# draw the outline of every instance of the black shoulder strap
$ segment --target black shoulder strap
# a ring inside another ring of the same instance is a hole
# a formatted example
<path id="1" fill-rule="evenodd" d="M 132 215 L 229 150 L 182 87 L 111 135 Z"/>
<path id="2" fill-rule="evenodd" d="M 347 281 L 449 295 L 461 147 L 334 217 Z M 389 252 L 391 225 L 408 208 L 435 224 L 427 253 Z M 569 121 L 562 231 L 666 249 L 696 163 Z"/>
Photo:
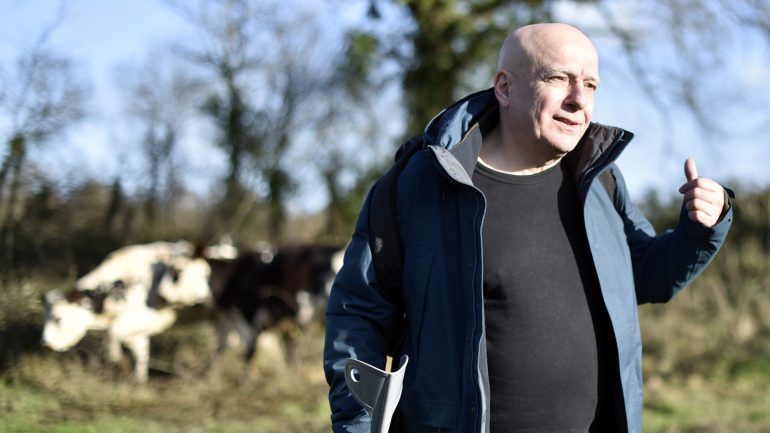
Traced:
<path id="1" fill-rule="evenodd" d="M 402 286 L 403 264 L 403 252 L 399 234 L 399 229 L 396 212 L 395 200 L 398 177 L 412 156 L 422 148 L 422 136 L 416 136 L 403 143 L 396 153 L 395 158 L 395 163 L 385 175 L 379 179 L 375 186 L 370 204 L 369 215 L 370 245 L 378 284 L 385 293 L 391 293 L 403 312 L 403 290 Z M 406 326 L 405 316 L 401 328 L 396 334 L 395 340 L 388 343 L 388 350 L 391 355 L 399 349 Z"/>
<path id="2" fill-rule="evenodd" d="M 599 176 L 599 180 L 610 198 L 616 210 L 620 209 L 621 204 L 621 200 L 617 192 L 617 185 L 616 180 L 613 174 L 608 170 L 603 170 Z"/>

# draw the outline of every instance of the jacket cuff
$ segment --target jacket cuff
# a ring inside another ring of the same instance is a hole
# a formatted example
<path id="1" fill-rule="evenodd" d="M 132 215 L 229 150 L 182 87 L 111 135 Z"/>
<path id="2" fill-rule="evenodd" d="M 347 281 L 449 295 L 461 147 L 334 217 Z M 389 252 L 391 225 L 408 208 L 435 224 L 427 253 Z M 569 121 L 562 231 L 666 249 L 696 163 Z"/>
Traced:
<path id="1" fill-rule="evenodd" d="M 724 202 L 722 211 L 717 221 L 716 225 L 720 224 L 725 218 L 732 207 L 732 201 L 735 197 L 734 192 L 730 189 L 723 186 L 722 185 L 724 194 Z"/>
<path id="2" fill-rule="evenodd" d="M 685 236 L 690 239 L 696 240 L 713 241 L 718 241 L 724 239 L 731 225 L 733 217 L 733 208 L 731 204 L 715 225 L 711 227 L 706 226 L 696 221 L 691 220 L 688 216 L 686 208 L 683 203 L 680 213 L 680 225 L 684 231 Z"/>

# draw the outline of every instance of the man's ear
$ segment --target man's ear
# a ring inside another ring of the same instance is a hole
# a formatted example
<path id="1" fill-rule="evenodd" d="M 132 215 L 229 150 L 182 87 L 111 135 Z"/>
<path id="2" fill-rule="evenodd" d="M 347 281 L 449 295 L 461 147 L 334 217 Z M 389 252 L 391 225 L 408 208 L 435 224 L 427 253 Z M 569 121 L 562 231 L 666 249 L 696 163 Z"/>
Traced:
<path id="1" fill-rule="evenodd" d="M 501 70 L 496 73 L 494 80 L 494 92 L 500 106 L 507 108 L 510 104 L 511 93 L 512 75 L 507 71 Z"/>

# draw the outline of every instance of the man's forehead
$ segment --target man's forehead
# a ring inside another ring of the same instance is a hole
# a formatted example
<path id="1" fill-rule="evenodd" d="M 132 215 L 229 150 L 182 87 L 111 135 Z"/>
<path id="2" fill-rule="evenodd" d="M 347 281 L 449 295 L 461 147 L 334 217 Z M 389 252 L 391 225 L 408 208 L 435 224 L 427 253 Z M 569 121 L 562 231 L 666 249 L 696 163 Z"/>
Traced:
<path id="1" fill-rule="evenodd" d="M 501 52 L 501 63 L 511 68 L 515 65 L 524 66 L 528 64 L 530 71 L 543 68 L 558 69 L 578 74 L 582 71 L 585 74 L 598 77 L 598 55 L 593 44 L 587 36 L 574 27 L 561 24 L 544 24 L 525 26 L 510 34 L 504 43 Z"/>
<path id="2" fill-rule="evenodd" d="M 534 66 L 533 71 L 536 76 L 550 75 L 556 73 L 564 74 L 570 76 L 585 79 L 589 79 L 599 81 L 600 77 L 597 68 L 593 67 L 584 67 L 584 65 L 557 65 L 559 64 L 549 65 L 542 64 Z"/>
<path id="3" fill-rule="evenodd" d="M 566 46 L 579 47 L 588 51 L 595 51 L 592 41 L 582 32 L 576 28 L 568 25 L 555 23 L 549 24 L 526 26 L 512 33 L 512 41 L 518 40 L 522 47 L 544 51 L 549 51 Z"/>
<path id="4" fill-rule="evenodd" d="M 592 45 L 573 41 L 566 41 L 565 43 L 557 45 L 553 44 L 539 44 L 526 50 L 533 69 L 548 69 L 571 73 L 577 75 L 592 75 L 598 77 L 598 69 L 599 67 L 598 56 Z"/>

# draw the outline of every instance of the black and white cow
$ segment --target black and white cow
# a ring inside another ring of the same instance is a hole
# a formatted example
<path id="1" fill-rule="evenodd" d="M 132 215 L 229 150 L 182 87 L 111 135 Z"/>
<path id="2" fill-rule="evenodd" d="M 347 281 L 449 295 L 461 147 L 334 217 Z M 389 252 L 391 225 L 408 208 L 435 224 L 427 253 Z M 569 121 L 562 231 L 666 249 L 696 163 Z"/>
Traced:
<path id="1" fill-rule="evenodd" d="M 65 351 L 73 347 L 91 330 L 106 331 L 109 360 L 117 363 L 122 355 L 121 346 L 125 346 L 132 354 L 135 361 L 135 376 L 138 382 L 147 381 L 149 357 L 149 337 L 165 331 L 175 323 L 179 310 L 198 306 L 213 307 L 212 299 L 208 284 L 210 268 L 206 260 L 200 257 L 191 257 L 192 246 L 185 242 L 174 243 L 156 242 L 149 244 L 128 246 L 112 253 L 95 269 L 77 281 L 75 289 L 64 295 L 57 291 L 49 292 L 45 297 L 45 318 L 42 342 L 45 346 L 58 351 Z M 165 272 L 173 267 L 174 273 Z"/>
<path id="2" fill-rule="evenodd" d="M 146 382 L 148 374 L 149 360 L 149 338 L 168 329 L 176 321 L 176 310 L 172 307 L 152 308 L 147 305 L 147 288 L 139 283 L 120 290 L 111 292 L 75 290 L 63 295 L 56 291 L 49 292 L 45 298 L 45 321 L 42 339 L 44 345 L 57 351 L 65 351 L 73 347 L 91 330 L 105 331 L 107 335 L 108 354 L 110 361 L 117 362 L 121 359 L 122 353 L 121 346 L 125 346 L 132 353 L 135 364 L 134 374 L 137 382 Z"/>
<path id="3" fill-rule="evenodd" d="M 152 264 L 161 261 L 169 261 L 179 257 L 192 257 L 194 250 L 193 244 L 185 241 L 177 242 L 156 242 L 126 246 L 112 252 L 94 269 L 76 281 L 76 288 L 80 290 L 108 290 L 116 284 L 126 286 L 137 284 L 143 284 L 149 286 L 152 276 Z"/>

